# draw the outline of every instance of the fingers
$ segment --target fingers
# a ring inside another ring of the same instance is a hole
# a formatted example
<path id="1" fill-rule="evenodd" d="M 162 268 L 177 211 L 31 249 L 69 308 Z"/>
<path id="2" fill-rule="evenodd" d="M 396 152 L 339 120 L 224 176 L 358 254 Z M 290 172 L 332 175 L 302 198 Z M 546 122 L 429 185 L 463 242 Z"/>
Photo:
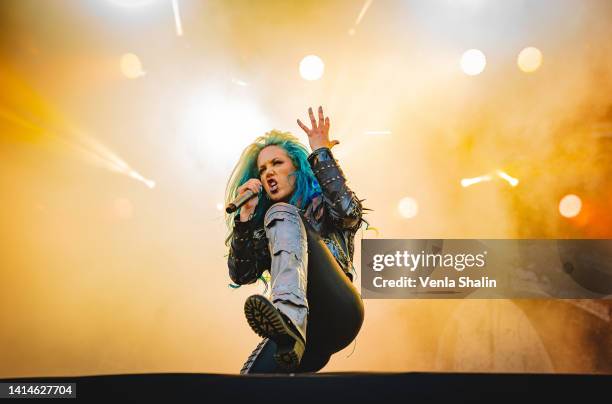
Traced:
<path id="1" fill-rule="evenodd" d="M 311 130 L 298 119 L 297 122 L 300 127 L 310 136 L 314 131 L 318 130 L 329 129 L 329 118 L 324 117 L 324 112 L 322 106 L 319 106 L 318 111 L 318 123 L 315 117 L 313 110 L 310 106 L 308 109 L 308 112 L 312 128 Z"/>
<path id="2" fill-rule="evenodd" d="M 261 192 L 262 188 L 262 184 L 260 180 L 255 178 L 253 178 L 248 181 L 249 185 L 249 189 L 251 189 L 254 193 L 258 193 Z"/>
<path id="3" fill-rule="evenodd" d="M 312 108 L 309 108 L 308 111 L 312 126 L 313 129 L 316 129 L 317 127 L 316 121 L 314 115 Z"/>
<path id="4" fill-rule="evenodd" d="M 251 178 L 253 179 L 250 179 L 242 185 L 237 189 L 237 194 L 240 195 L 244 193 L 248 189 L 255 193 L 259 193 L 261 191 L 262 187 L 261 181 L 257 180 L 259 179 Z"/>
<path id="5" fill-rule="evenodd" d="M 331 143 L 330 145 L 330 149 L 334 146 L 340 143 L 338 140 L 334 140 L 329 143 Z"/>
<path id="6" fill-rule="evenodd" d="M 330 121 L 329 117 L 326 117 L 324 123 L 324 129 L 327 134 L 329 131 L 330 125 Z"/>
<path id="7" fill-rule="evenodd" d="M 319 106 L 318 111 L 318 126 L 319 128 L 323 128 L 325 123 L 325 120 L 323 112 L 322 106 Z"/>
<path id="8" fill-rule="evenodd" d="M 297 119 L 297 122 L 301 129 L 305 131 L 307 135 L 310 135 L 310 131 L 308 127 L 301 122 L 300 119 Z"/>

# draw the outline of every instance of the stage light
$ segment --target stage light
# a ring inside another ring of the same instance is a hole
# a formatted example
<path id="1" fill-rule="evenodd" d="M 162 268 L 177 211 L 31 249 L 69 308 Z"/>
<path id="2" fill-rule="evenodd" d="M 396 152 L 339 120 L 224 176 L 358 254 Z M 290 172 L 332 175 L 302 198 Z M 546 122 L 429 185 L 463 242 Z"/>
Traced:
<path id="1" fill-rule="evenodd" d="M 374 1 L 372 0 L 365 0 L 365 1 L 357 17 L 353 26 L 348 31 L 348 35 L 353 37 L 356 33 L 356 28 L 361 22 L 372 3 Z"/>
<path id="2" fill-rule="evenodd" d="M 418 204 L 416 200 L 411 197 L 405 197 L 400 200 L 398 205 L 398 209 L 400 214 L 403 218 L 409 219 L 415 217 L 418 213 Z"/>
<path id="3" fill-rule="evenodd" d="M 224 205 L 221 203 L 217 203 L 216 205 L 216 209 L 219 211 L 223 211 L 223 209 Z"/>
<path id="4" fill-rule="evenodd" d="M 355 22 L 355 26 L 359 25 L 366 13 L 371 5 L 373 1 L 374 0 L 365 0 L 365 1 Z"/>
<path id="5" fill-rule="evenodd" d="M 486 63 L 486 57 L 483 52 L 477 49 L 471 49 L 463 53 L 460 63 L 461 68 L 464 73 L 468 75 L 473 76 L 480 74 L 485 69 Z"/>
<path id="6" fill-rule="evenodd" d="M 479 177 L 467 178 L 461 179 L 460 184 L 461 182 L 461 186 L 465 188 L 480 182 L 491 181 L 492 177 L 489 175 L 484 175 Z"/>
<path id="7" fill-rule="evenodd" d="M 178 37 L 183 35 L 182 22 L 179 7 L 178 0 L 172 0 L 172 5 L 175 22 L 176 33 Z"/>
<path id="8" fill-rule="evenodd" d="M 148 179 L 144 177 L 139 173 L 133 170 L 132 170 L 127 174 L 132 178 L 138 180 L 144 183 L 147 187 L 151 188 L 151 189 L 155 187 L 156 185 L 155 181 Z"/>
<path id="9" fill-rule="evenodd" d="M 499 170 L 497 170 L 497 175 L 501 178 L 507 181 L 512 187 L 516 187 L 518 185 L 519 181 L 518 179 L 511 176 L 503 171 Z"/>
<path id="10" fill-rule="evenodd" d="M 122 56 L 120 60 L 120 67 L 122 72 L 124 76 L 130 79 L 135 79 L 145 75 L 145 72 L 143 71 L 142 64 L 140 60 L 137 55 L 131 53 L 127 53 Z"/>
<path id="11" fill-rule="evenodd" d="M 520 70 L 526 73 L 530 73 L 534 72 L 541 66 L 542 62 L 542 54 L 540 50 L 534 47 L 527 47 L 520 52 L 517 59 L 517 63 Z"/>
<path id="12" fill-rule="evenodd" d="M 269 131 L 272 126 L 256 103 L 244 90 L 250 88 L 230 85 L 234 90 L 212 86 L 200 90 L 199 94 L 194 96 L 182 113 L 178 130 L 188 147 L 198 160 L 207 165 L 209 169 L 226 175 L 238 159 L 243 149 L 257 136 Z"/>
<path id="13" fill-rule="evenodd" d="M 321 78 L 324 72 L 324 62 L 318 56 L 314 55 L 308 55 L 302 59 L 299 65 L 299 70 L 301 77 L 308 81 L 312 81 L 317 80 Z"/>
<path id="14" fill-rule="evenodd" d="M 568 194 L 562 198 L 559 204 L 559 211 L 561 215 L 567 218 L 572 218 L 576 216 L 580 213 L 582 206 L 582 202 L 580 198 L 576 195 L 572 194 Z"/>

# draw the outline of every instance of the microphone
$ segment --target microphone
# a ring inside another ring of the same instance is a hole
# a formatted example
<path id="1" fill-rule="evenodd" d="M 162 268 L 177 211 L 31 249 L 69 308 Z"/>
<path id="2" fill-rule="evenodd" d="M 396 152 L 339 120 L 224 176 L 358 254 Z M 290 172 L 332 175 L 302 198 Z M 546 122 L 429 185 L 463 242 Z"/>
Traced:
<path id="1" fill-rule="evenodd" d="M 240 196 L 236 197 L 233 201 L 226 206 L 226 213 L 233 213 L 247 202 L 254 197 L 258 195 L 258 194 L 249 189 L 247 189 L 245 193 L 244 193 Z"/>

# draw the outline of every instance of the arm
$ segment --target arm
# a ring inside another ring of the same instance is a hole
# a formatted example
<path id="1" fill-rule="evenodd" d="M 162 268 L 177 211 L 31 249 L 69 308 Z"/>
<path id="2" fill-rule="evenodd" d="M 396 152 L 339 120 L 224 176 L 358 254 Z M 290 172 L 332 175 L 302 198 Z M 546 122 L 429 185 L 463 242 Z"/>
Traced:
<path id="1" fill-rule="evenodd" d="M 255 255 L 255 243 L 253 235 L 252 221 L 242 222 L 238 219 L 238 214 L 234 223 L 234 232 L 232 237 L 228 259 L 229 276 L 235 284 L 241 285 L 254 283 L 259 277 L 257 262 Z"/>
<path id="2" fill-rule="evenodd" d="M 252 218 L 259 200 L 259 196 L 250 199 L 246 204 L 241 207 L 239 212 L 234 219 L 234 226 L 228 259 L 229 275 L 233 282 L 239 285 L 254 283 L 269 265 L 265 256 L 262 255 L 261 250 L 266 251 L 267 245 L 267 239 L 260 237 L 255 237 L 257 229 Z M 262 185 L 259 179 L 251 178 L 235 190 L 238 196 L 249 190 L 259 195 Z"/>
<path id="3" fill-rule="evenodd" d="M 343 229 L 355 229 L 360 226 L 362 218 L 362 206 L 360 201 L 353 192 L 347 185 L 347 181 L 342 171 L 329 148 L 324 147 L 317 149 L 310 155 L 308 159 L 312 169 L 322 189 L 325 203 L 333 223 L 337 226 Z"/>
<path id="4" fill-rule="evenodd" d="M 346 179 L 331 152 L 331 148 L 340 142 L 336 140 L 330 140 L 329 135 L 330 121 L 329 117 L 325 117 L 321 105 L 318 109 L 318 123 L 311 107 L 308 111 L 312 127 L 308 127 L 298 119 L 297 123 L 305 132 L 308 136 L 310 146 L 313 152 L 308 159 L 315 175 L 322 189 L 325 203 L 335 226 L 345 229 L 356 229 L 360 226 L 362 219 L 362 204 L 346 184 Z"/>

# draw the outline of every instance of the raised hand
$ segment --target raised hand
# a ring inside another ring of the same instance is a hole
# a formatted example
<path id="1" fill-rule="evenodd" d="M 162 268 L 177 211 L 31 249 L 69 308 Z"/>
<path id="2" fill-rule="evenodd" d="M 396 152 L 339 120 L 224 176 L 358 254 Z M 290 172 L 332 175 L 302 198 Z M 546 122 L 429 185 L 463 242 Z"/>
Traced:
<path id="1" fill-rule="evenodd" d="M 330 141 L 329 136 L 330 121 L 329 118 L 324 116 L 322 105 L 318 107 L 318 123 L 315 119 L 313 109 L 309 107 L 308 111 L 312 127 L 313 128 L 309 128 L 297 118 L 297 122 L 300 127 L 308 136 L 310 146 L 312 151 L 316 150 L 323 147 L 331 148 L 337 144 L 340 144 L 338 140 Z"/>

